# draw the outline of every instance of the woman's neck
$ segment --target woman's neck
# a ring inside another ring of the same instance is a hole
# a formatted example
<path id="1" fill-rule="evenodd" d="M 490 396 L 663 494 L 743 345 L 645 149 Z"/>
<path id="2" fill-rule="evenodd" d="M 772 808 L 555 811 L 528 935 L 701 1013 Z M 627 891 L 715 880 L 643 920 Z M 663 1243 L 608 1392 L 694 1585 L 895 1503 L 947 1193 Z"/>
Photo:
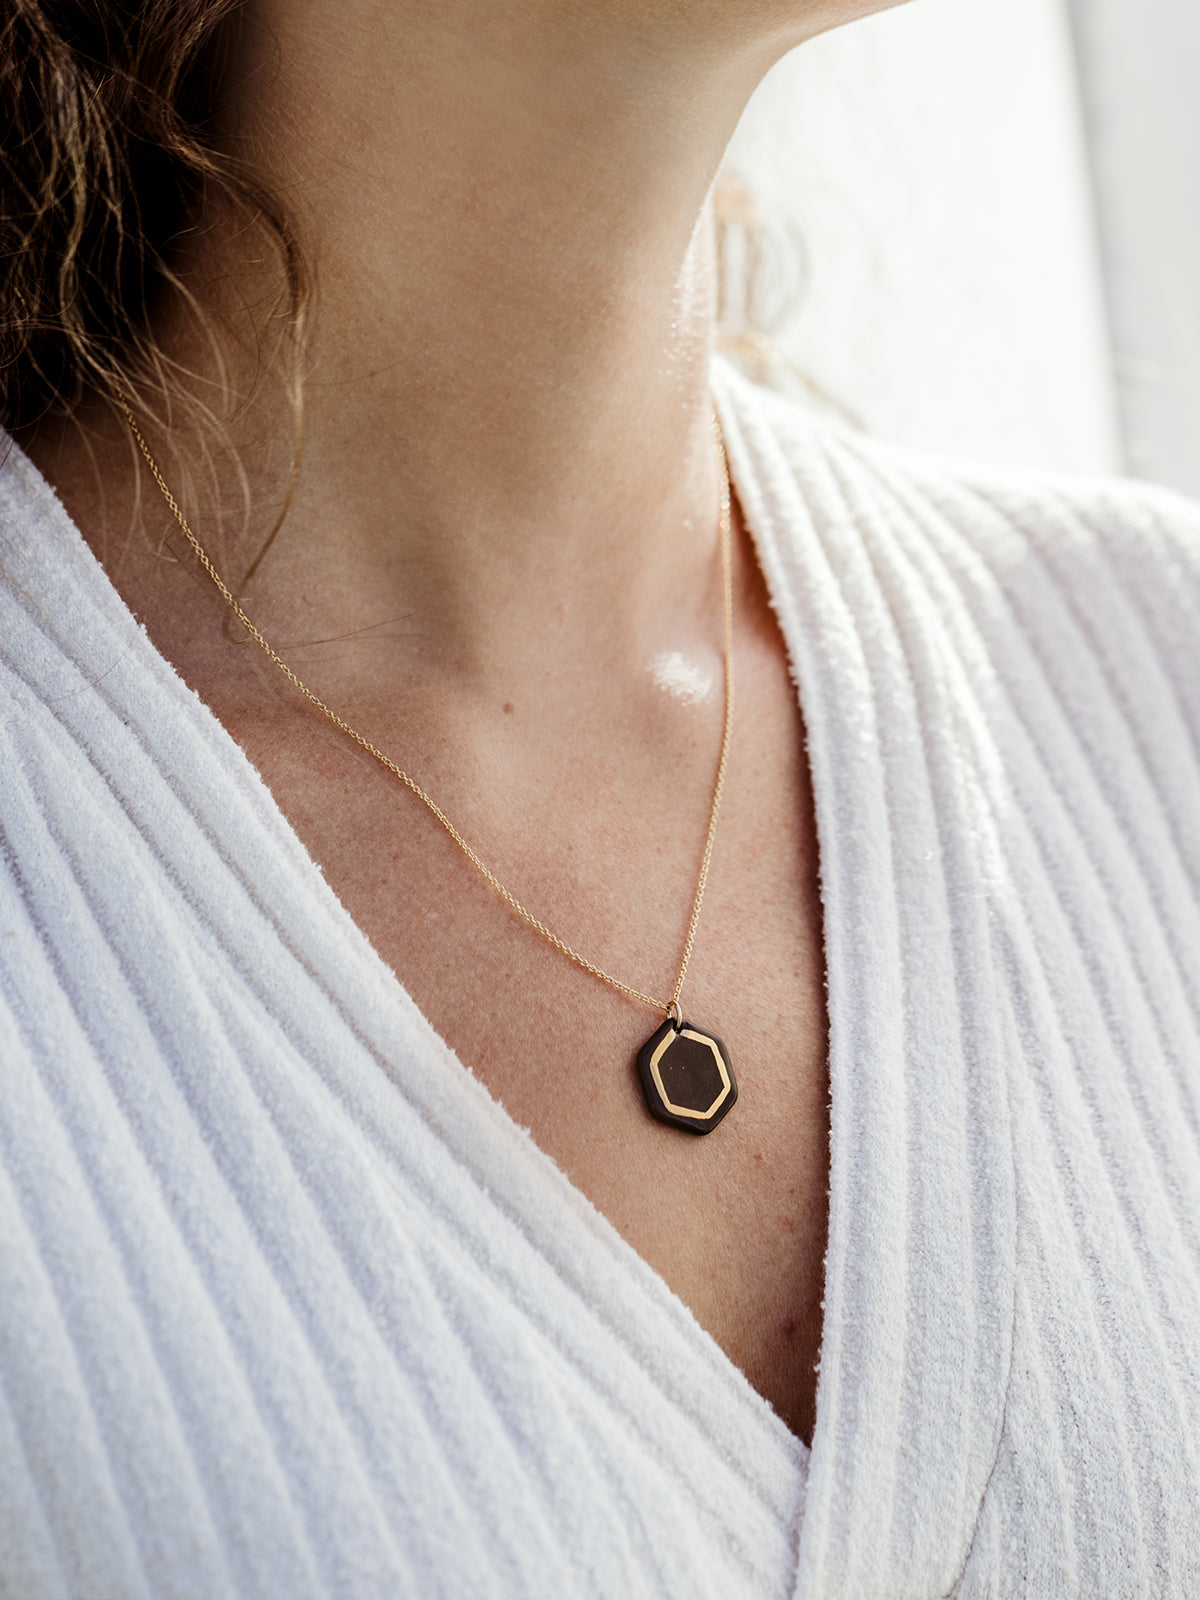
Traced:
<path id="1" fill-rule="evenodd" d="M 529 15 L 529 5 L 373 2 L 337 7 L 269 0 L 245 33 L 246 65 L 231 140 L 291 208 L 318 287 L 308 336 L 303 477 L 281 546 L 288 560 L 267 563 L 261 578 L 312 589 L 324 571 L 360 572 L 364 594 L 402 583 L 406 605 L 483 650 L 496 627 L 520 635 L 554 606 L 577 608 L 567 626 L 641 627 L 669 593 L 686 593 L 713 562 L 717 492 L 709 424 L 708 371 L 712 329 L 711 242 L 704 204 L 726 140 L 762 64 L 726 56 L 609 20 L 606 30 Z M 277 397 L 251 423 L 263 429 L 286 425 Z"/>
<path id="2" fill-rule="evenodd" d="M 409 632 L 414 670 L 472 671 L 526 655 L 535 628 L 540 651 L 590 659 L 595 670 L 639 652 L 669 598 L 679 626 L 694 603 L 696 626 L 711 631 L 717 489 L 707 386 L 712 333 L 711 241 L 705 202 L 728 136 L 770 56 L 758 30 L 752 47 L 709 20 L 640 26 L 613 0 L 602 5 L 522 0 L 358 0 L 334 7 L 308 0 L 263 0 L 244 23 L 225 138 L 289 209 L 317 287 L 305 341 L 303 473 L 281 534 L 256 575 L 250 598 L 261 619 L 286 637 L 348 636 L 398 614 L 420 619 Z M 184 271 L 201 304 L 216 307 L 216 333 L 241 400 L 233 440 L 253 477 L 289 437 L 285 397 L 257 373 L 264 303 L 262 238 L 257 229 L 196 229 Z M 263 466 L 244 549 L 229 556 L 235 578 L 261 543 L 281 480 Z M 182 334 L 175 353 L 184 366 L 205 371 L 208 334 Z M 157 442 L 169 459 L 190 448 L 183 434 Z M 215 517 L 194 506 L 201 534 Z"/>

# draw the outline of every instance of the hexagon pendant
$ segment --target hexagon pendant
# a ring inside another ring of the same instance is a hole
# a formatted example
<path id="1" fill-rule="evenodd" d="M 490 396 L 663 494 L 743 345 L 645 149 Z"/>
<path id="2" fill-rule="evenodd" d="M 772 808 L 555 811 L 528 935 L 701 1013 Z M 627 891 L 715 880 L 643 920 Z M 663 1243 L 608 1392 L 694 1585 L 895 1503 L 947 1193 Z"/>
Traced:
<path id="1" fill-rule="evenodd" d="M 648 1110 L 659 1121 L 700 1136 L 712 1131 L 736 1103 L 738 1091 L 728 1053 L 720 1038 L 685 1021 L 678 1025 L 669 1018 L 645 1043 L 636 1060 Z"/>

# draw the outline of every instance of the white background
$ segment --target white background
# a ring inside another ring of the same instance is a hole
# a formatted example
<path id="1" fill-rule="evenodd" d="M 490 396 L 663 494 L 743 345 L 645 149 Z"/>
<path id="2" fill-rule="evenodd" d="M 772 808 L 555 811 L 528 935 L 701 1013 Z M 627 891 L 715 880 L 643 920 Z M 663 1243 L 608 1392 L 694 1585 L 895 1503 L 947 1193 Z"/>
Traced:
<path id="1" fill-rule="evenodd" d="M 1076 51 L 1065 0 L 919 0 L 816 40 L 781 63 L 753 101 L 731 148 L 730 164 L 758 194 L 778 245 L 784 318 L 772 332 L 776 345 L 798 368 L 881 436 L 934 450 L 1077 472 L 1136 470 L 1200 493 L 1200 192 L 1200 97 L 1190 85 L 1200 70 L 1200 4 L 1195 0 L 1073 0 Z"/>
<path id="2" fill-rule="evenodd" d="M 1108 286 L 1117 378 L 1130 469 L 1200 495 L 1200 4 L 1195 0 L 1072 0 L 1096 189 L 1103 260 Z"/>

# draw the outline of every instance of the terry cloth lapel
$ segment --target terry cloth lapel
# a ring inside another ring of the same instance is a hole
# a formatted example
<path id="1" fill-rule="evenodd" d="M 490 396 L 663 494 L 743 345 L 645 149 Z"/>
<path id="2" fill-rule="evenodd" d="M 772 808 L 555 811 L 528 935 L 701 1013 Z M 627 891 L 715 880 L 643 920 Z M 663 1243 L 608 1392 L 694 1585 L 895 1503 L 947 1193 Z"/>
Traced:
<path id="1" fill-rule="evenodd" d="M 965 1568 L 1000 1440 L 1012 1342 L 1015 1226 L 1007 1072 L 1014 1046 L 993 957 L 988 911 L 1003 870 L 996 832 L 1004 803 L 1002 774 L 988 734 L 989 672 L 956 608 L 957 594 L 921 523 L 935 513 L 862 473 L 841 473 L 837 431 L 810 436 L 785 409 L 718 366 L 718 389 L 734 474 L 791 657 L 807 732 L 820 844 L 830 1028 L 831 1128 L 830 1220 L 818 1413 L 799 1554 L 797 1600 L 947 1596 Z"/>

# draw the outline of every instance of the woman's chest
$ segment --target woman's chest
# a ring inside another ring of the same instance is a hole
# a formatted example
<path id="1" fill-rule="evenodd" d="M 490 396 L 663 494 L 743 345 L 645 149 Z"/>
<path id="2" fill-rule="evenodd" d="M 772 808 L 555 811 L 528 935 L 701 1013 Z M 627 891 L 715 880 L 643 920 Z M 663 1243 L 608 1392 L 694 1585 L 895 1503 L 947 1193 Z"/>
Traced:
<path id="1" fill-rule="evenodd" d="M 649 1115 L 634 1062 L 663 1016 L 580 968 L 515 916 L 423 807 L 375 764 L 320 739 L 309 747 L 237 730 L 286 815 L 350 915 L 453 1051 L 656 1271 L 795 1431 L 810 1439 L 815 1411 L 828 1179 L 827 1047 L 815 828 L 799 741 L 772 750 L 749 723 L 725 803 L 711 875 L 681 1003 L 686 1019 L 723 1039 L 738 1086 L 737 1105 L 711 1134 L 699 1137 L 662 1124 Z M 519 869 L 507 885 L 572 948 L 631 985 L 669 996 L 686 930 L 698 847 L 664 856 L 654 830 L 622 832 L 600 798 L 589 811 L 576 795 L 579 825 L 568 838 L 531 798 L 527 817 L 509 816 L 496 850 Z"/>

